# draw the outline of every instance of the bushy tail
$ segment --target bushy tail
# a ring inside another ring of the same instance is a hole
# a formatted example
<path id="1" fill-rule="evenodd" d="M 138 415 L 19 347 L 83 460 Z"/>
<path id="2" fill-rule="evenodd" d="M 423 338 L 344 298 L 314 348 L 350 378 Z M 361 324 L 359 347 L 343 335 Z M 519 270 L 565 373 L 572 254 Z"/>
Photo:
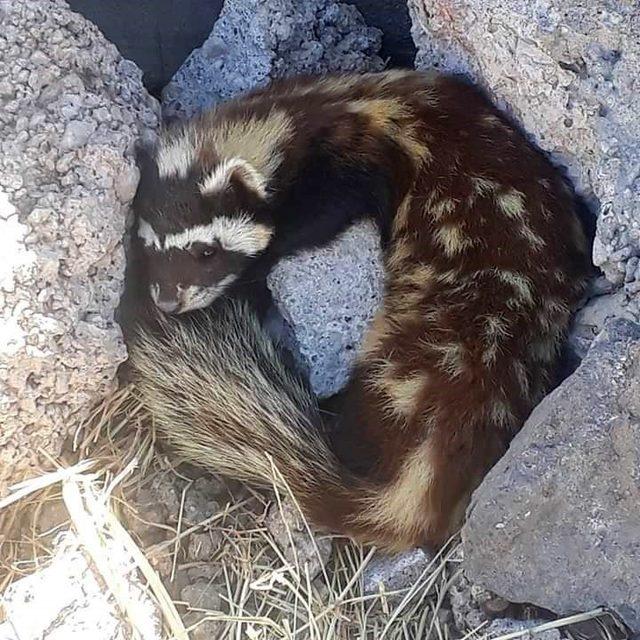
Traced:
<path id="1" fill-rule="evenodd" d="M 347 471 L 331 451 L 325 437 L 315 398 L 304 381 L 294 376 L 284 365 L 271 340 L 246 304 L 229 300 L 221 309 L 203 311 L 184 317 L 159 319 L 157 327 L 140 326 L 130 343 L 130 366 L 136 384 L 160 431 L 187 461 L 250 483 L 268 485 L 282 476 L 294 494 L 305 514 L 316 525 L 362 539 L 372 535 L 361 535 L 362 523 L 358 515 L 375 496 L 373 489 Z M 274 475 L 274 464 L 279 473 Z"/>

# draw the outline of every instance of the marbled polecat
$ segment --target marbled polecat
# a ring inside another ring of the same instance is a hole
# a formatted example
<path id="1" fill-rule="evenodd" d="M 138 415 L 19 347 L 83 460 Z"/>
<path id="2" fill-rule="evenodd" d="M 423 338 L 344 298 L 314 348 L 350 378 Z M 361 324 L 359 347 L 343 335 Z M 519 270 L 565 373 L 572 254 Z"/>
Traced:
<path id="1" fill-rule="evenodd" d="M 238 302 L 218 312 L 202 311 L 163 319 L 159 334 L 141 329 L 131 342 L 132 366 L 143 396 L 162 430 L 192 461 L 252 482 L 272 479 L 270 456 L 305 511 L 316 524 L 388 548 L 441 543 L 458 526 L 471 493 L 550 386 L 570 316 L 584 290 L 589 272 L 589 249 L 572 190 L 546 157 L 475 87 L 452 77 L 393 71 L 388 73 L 277 81 L 162 134 L 158 147 L 141 163 L 142 179 L 135 203 L 145 276 L 151 296 L 161 310 L 176 314 L 205 307 L 238 284 L 261 277 L 280 256 L 329 241 L 356 219 L 369 215 L 380 227 L 387 277 L 383 304 L 369 330 L 346 393 L 338 428 L 332 435 L 322 430 L 313 399 L 303 385 L 286 374 L 251 312 Z"/>

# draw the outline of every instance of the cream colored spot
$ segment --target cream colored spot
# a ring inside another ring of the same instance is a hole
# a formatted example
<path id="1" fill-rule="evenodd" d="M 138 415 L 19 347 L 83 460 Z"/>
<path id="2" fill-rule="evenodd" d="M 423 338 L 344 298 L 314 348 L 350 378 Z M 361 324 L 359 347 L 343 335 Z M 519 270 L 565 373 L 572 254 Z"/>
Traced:
<path id="1" fill-rule="evenodd" d="M 406 261 L 412 258 L 412 252 L 409 243 L 406 239 L 398 239 L 395 245 L 390 250 L 391 255 L 388 259 L 388 268 L 395 269 L 402 267 Z"/>
<path id="2" fill-rule="evenodd" d="M 222 159 L 240 158 L 249 163 L 267 180 L 271 178 L 282 162 L 283 154 L 283 148 L 294 135 L 294 124 L 285 112 L 274 109 L 264 118 L 253 117 L 234 121 L 229 120 L 211 125 L 202 142 L 203 147 L 211 146 Z"/>
<path id="3" fill-rule="evenodd" d="M 442 216 L 452 212 L 455 210 L 457 203 L 454 199 L 443 199 L 433 204 L 428 207 L 428 211 L 435 220 L 439 220 Z"/>
<path id="4" fill-rule="evenodd" d="M 545 240 L 539 235 L 532 230 L 530 226 L 523 222 L 519 230 L 519 234 L 532 245 L 532 248 L 536 251 L 543 249 L 546 245 Z"/>
<path id="5" fill-rule="evenodd" d="M 241 180 L 242 180 L 248 189 L 252 190 L 262 198 L 266 198 L 267 194 L 267 180 L 249 163 L 241 158 L 230 158 L 219 163 L 210 174 L 206 176 L 200 185 L 200 190 L 203 195 L 214 195 L 227 189 L 233 176 L 237 176 Z"/>
<path id="6" fill-rule="evenodd" d="M 188 175 L 190 169 L 195 161 L 196 155 L 195 143 L 196 137 L 194 132 L 189 129 L 184 129 L 173 134 L 167 135 L 160 140 L 156 156 L 159 178 L 169 178 L 173 177 L 184 178 Z"/>
<path id="7" fill-rule="evenodd" d="M 519 301 L 530 305 L 533 304 L 533 296 L 531 279 L 517 272 L 506 270 L 501 270 L 495 269 L 493 271 L 498 278 L 503 282 L 511 286 L 516 293 L 517 299 Z"/>
<path id="8" fill-rule="evenodd" d="M 427 288 L 432 283 L 436 276 L 436 271 L 432 266 L 424 264 L 420 264 L 410 272 L 399 277 L 398 284 L 416 287 L 422 290 Z"/>
<path id="9" fill-rule="evenodd" d="M 426 145 L 429 136 L 419 132 L 416 125 L 416 116 L 410 106 L 402 102 L 397 98 L 356 99 L 346 105 L 346 109 L 352 113 L 361 114 L 369 118 L 369 122 L 378 132 L 386 135 L 391 138 L 418 164 L 432 159 L 432 154 Z"/>
<path id="10" fill-rule="evenodd" d="M 439 356 L 438 363 L 442 370 L 454 378 L 460 376 L 465 370 L 465 360 L 466 350 L 463 344 L 451 342 L 440 344 L 429 344 L 430 349 Z"/>
<path id="11" fill-rule="evenodd" d="M 408 455 L 399 473 L 394 481 L 366 503 L 361 513 L 356 518 L 362 524 L 370 523 L 375 527 L 381 526 L 395 530 L 399 539 L 413 540 L 420 537 L 419 533 L 428 530 L 429 519 L 423 508 L 434 474 L 429 443 L 425 442 Z"/>
<path id="12" fill-rule="evenodd" d="M 496 182 L 490 179 L 479 176 L 473 176 L 470 178 L 472 186 L 474 190 L 478 195 L 483 196 L 487 195 L 497 190 L 500 185 Z"/>
<path id="13" fill-rule="evenodd" d="M 462 230 L 460 226 L 451 224 L 442 224 L 436 231 L 434 235 L 437 242 L 441 246 L 448 257 L 453 257 L 463 252 L 474 245 L 474 241 Z"/>
<path id="14" fill-rule="evenodd" d="M 390 334 L 391 328 L 384 309 L 379 309 L 364 336 L 358 355 L 358 360 L 363 361 L 368 358 L 373 354 L 381 347 L 383 342 Z"/>
<path id="15" fill-rule="evenodd" d="M 496 199 L 498 206 L 503 213 L 510 218 L 515 219 L 522 219 L 525 213 L 524 202 L 524 195 L 520 192 L 514 189 L 511 189 L 505 193 L 499 194 Z"/>
<path id="16" fill-rule="evenodd" d="M 408 226 L 410 209 L 411 207 L 412 199 L 411 195 L 407 195 L 402 201 L 397 210 L 393 223 L 394 231 L 397 232 L 406 230 Z"/>
<path id="17" fill-rule="evenodd" d="M 504 400 L 498 399 L 494 399 L 490 404 L 488 412 L 490 421 L 503 428 L 507 428 L 513 425 L 515 417 L 511 408 Z"/>
<path id="18" fill-rule="evenodd" d="M 409 419 L 416 410 L 417 405 L 420 395 L 426 384 L 427 378 L 424 374 L 420 374 L 403 379 L 391 377 L 385 380 L 384 390 L 389 399 L 389 408 L 396 414 L 405 419 Z"/>

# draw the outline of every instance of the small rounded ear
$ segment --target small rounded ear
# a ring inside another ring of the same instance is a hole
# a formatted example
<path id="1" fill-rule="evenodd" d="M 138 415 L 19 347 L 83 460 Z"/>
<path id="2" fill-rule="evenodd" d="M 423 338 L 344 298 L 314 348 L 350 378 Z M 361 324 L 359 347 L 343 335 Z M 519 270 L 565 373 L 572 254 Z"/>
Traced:
<path id="1" fill-rule="evenodd" d="M 240 158 L 232 158 L 223 161 L 212 170 L 204 179 L 200 185 L 200 190 L 203 196 L 210 196 L 224 191 L 230 187 L 234 187 L 239 191 L 245 190 L 262 200 L 267 199 L 267 178 L 250 163 Z"/>

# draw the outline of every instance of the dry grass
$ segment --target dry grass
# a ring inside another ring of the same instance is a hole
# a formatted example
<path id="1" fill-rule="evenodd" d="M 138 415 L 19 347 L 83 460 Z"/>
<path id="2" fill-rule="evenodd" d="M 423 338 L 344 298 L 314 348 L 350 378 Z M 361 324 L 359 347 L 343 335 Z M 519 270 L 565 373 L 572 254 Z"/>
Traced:
<path id="1" fill-rule="evenodd" d="M 14 534 L 0 542 L 0 593 L 12 581 L 42 566 L 51 555 L 52 535 L 73 525 L 132 629 L 136 629 L 136 611 L 123 597 L 117 576 L 112 575 L 100 544 L 100 533 L 92 530 L 96 510 L 103 507 L 102 526 L 129 551 L 162 613 L 167 637 L 183 640 L 191 636 L 198 626 L 207 625 L 202 637 L 229 639 L 398 640 L 430 639 L 445 640 L 457 634 L 439 616 L 449 587 L 459 571 L 455 540 L 450 541 L 409 588 L 394 592 L 364 593 L 361 577 L 374 552 L 344 540 L 334 539 L 332 559 L 315 581 L 298 561 L 288 562 L 263 521 L 269 498 L 257 493 L 223 506 L 220 511 L 198 523 L 185 526 L 182 512 L 186 490 L 182 494 L 181 511 L 175 528 L 163 522 L 148 522 L 146 527 L 164 530 L 166 539 L 160 543 L 144 546 L 144 540 L 135 540 L 120 522 L 139 518 L 134 498 L 136 490 L 159 473 L 179 474 L 179 470 L 158 451 L 153 427 L 131 387 L 125 387 L 101 404 L 74 437 L 73 454 L 64 461 L 50 460 L 53 471 L 15 488 L 11 496 L 0 504 L 3 531 Z M 192 533 L 215 532 L 223 542 L 208 563 L 212 581 L 220 585 L 221 611 L 201 609 L 171 599 L 172 580 L 176 573 L 199 564 L 184 565 L 181 548 Z M 39 523 L 44 510 L 65 504 L 66 511 L 53 530 L 41 531 Z M 600 610 L 583 615 L 581 619 L 597 617 Z M 550 623 L 553 629 L 572 621 Z M 157 568 L 170 577 L 163 582 Z M 193 623 L 194 613 L 200 614 L 201 619 Z M 482 629 L 468 635 L 482 636 Z M 75 461 L 77 466 L 63 470 Z M 276 495 L 277 505 L 283 496 Z"/>

